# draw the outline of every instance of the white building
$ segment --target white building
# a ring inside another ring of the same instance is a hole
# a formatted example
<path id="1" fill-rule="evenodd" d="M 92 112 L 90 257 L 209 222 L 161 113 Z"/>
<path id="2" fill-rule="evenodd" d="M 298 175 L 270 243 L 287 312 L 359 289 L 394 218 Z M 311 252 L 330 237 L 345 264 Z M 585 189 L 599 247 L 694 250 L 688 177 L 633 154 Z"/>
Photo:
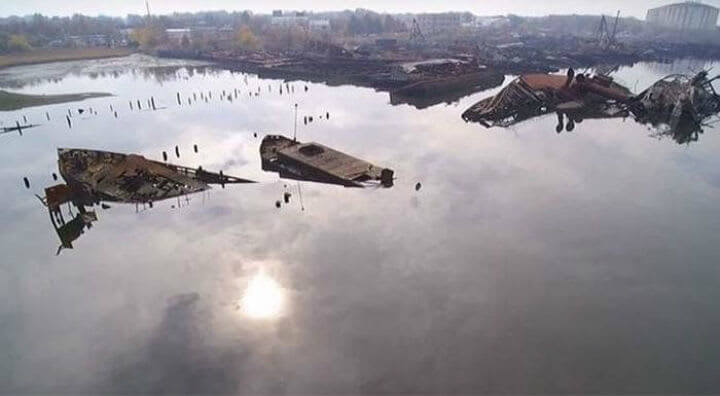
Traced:
<path id="1" fill-rule="evenodd" d="M 443 32 L 452 32 L 462 27 L 462 18 L 460 14 L 454 13 L 431 13 L 418 15 L 416 19 L 422 31 L 425 33 L 431 34 Z"/>
<path id="2" fill-rule="evenodd" d="M 278 27 L 290 27 L 297 26 L 307 28 L 309 24 L 309 18 L 304 14 L 306 13 L 297 12 L 293 14 L 285 14 L 281 11 L 274 11 L 271 20 L 271 25 Z"/>
<path id="3" fill-rule="evenodd" d="M 683 30 L 709 30 L 716 29 L 717 25 L 719 10 L 714 7 L 694 1 L 667 5 L 659 8 L 650 9 L 647 14 L 646 21 L 651 24 L 658 26 L 674 29 Z"/>
<path id="4" fill-rule="evenodd" d="M 321 19 L 319 20 L 310 20 L 309 23 L 309 29 L 311 32 L 324 33 L 329 32 L 331 31 L 331 27 L 330 20 L 326 19 Z"/>
<path id="5" fill-rule="evenodd" d="M 183 28 L 177 29 L 166 29 L 166 33 L 168 40 L 176 44 L 181 44 L 184 38 L 189 41 L 191 37 L 191 29 Z"/>

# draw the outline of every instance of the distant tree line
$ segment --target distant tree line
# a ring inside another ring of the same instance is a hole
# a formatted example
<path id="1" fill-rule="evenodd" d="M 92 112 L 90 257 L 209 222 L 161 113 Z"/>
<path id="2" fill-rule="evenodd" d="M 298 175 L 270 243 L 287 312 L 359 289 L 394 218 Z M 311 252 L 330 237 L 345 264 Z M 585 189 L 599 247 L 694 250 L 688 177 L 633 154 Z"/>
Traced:
<path id="1" fill-rule="evenodd" d="M 256 45 L 255 40 L 249 33 L 261 34 L 271 28 L 271 15 L 255 14 L 249 11 L 228 12 L 223 10 L 212 12 L 178 13 L 154 16 L 149 22 L 147 16 L 131 14 L 123 18 L 103 16 L 92 17 L 78 14 L 68 17 L 50 17 L 39 14 L 21 17 L 15 16 L 0 19 L 0 52 L 20 51 L 35 47 L 47 46 L 53 41 L 73 36 L 104 35 L 110 37 L 118 37 L 132 30 L 146 29 L 151 21 L 155 33 L 160 29 L 203 27 L 230 27 L 238 31 L 244 27 L 248 29 L 241 34 L 239 40 L 249 47 Z M 311 19 L 328 19 L 331 23 L 331 33 L 338 35 L 354 35 L 375 34 L 406 31 L 405 24 L 393 16 L 365 10 L 305 14 Z M 148 42 L 152 42 L 157 34 L 152 35 L 146 31 L 139 31 L 134 38 L 143 39 Z"/>

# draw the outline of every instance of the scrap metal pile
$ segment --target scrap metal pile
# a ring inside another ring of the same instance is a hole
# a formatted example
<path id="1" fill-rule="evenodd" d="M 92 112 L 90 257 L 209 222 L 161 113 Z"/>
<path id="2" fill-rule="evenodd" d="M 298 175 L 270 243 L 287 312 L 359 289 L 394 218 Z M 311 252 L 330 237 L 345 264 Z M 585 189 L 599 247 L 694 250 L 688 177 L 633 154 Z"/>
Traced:
<path id="1" fill-rule="evenodd" d="M 626 112 L 620 104 L 629 100 L 632 96 L 629 90 L 614 82 L 611 78 L 601 75 L 590 77 L 583 74 L 576 76 L 571 68 L 567 75 L 530 74 L 519 77 L 493 97 L 484 99 L 467 110 L 462 116 L 463 120 L 481 123 L 487 127 L 506 127 L 548 113 L 560 111 L 574 116 L 586 118 L 607 118 L 627 115 Z"/>
<path id="2" fill-rule="evenodd" d="M 662 79 L 635 97 L 630 107 L 638 122 L 650 125 L 657 130 L 660 135 L 670 135 L 679 143 L 687 143 L 698 140 L 699 136 L 708 119 L 714 116 L 720 112 L 720 98 L 711 83 L 720 77 L 709 78 L 707 71 L 703 71 L 694 76 L 682 75 L 671 75 Z"/>
<path id="3" fill-rule="evenodd" d="M 479 123 L 487 127 L 507 127 L 532 118 L 551 113 L 557 113 L 560 121 L 557 132 L 562 132 L 564 116 L 569 119 L 567 130 L 571 131 L 575 123 L 590 118 L 633 117 L 637 122 L 650 125 L 662 135 L 671 135 L 679 144 L 695 141 L 710 118 L 720 113 L 720 98 L 711 83 L 720 77 L 709 78 L 706 70 L 694 76 L 672 75 L 662 79 L 638 95 L 634 95 L 626 88 L 604 75 L 588 76 L 584 74 L 575 75 L 571 68 L 567 75 L 530 74 L 519 77 L 496 95 L 482 100 L 464 112 L 462 118 L 466 121 Z"/>

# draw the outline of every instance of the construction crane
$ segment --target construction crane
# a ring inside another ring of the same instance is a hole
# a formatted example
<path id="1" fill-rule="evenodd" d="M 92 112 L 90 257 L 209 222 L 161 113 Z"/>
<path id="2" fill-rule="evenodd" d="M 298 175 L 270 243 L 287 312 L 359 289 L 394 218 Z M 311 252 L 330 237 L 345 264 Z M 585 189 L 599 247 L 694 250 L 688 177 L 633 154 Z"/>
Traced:
<path id="1" fill-rule="evenodd" d="M 618 11 L 614 23 L 613 28 L 611 33 L 606 17 L 603 15 L 601 19 L 600 25 L 598 29 L 596 38 L 600 46 L 604 49 L 608 49 L 616 44 L 616 39 L 617 31 L 620 15 L 620 11 Z"/>
<path id="2" fill-rule="evenodd" d="M 150 27 L 151 23 L 151 14 L 149 0 L 145 0 L 146 11 L 147 15 L 146 20 L 146 27 Z"/>
<path id="3" fill-rule="evenodd" d="M 416 45 L 420 45 L 425 43 L 426 39 L 416 19 L 413 19 L 412 26 L 410 32 L 410 40 L 411 44 Z"/>

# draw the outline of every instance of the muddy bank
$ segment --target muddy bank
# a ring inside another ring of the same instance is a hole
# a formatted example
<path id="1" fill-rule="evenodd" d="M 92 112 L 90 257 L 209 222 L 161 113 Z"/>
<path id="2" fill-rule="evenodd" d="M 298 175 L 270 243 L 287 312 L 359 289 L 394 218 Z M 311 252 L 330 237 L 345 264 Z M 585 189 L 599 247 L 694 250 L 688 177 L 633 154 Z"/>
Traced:
<path id="1" fill-rule="evenodd" d="M 29 95 L 21 94 L 0 90 L 0 111 L 11 111 L 29 107 L 41 106 L 45 105 L 80 101 L 92 98 L 112 96 L 110 93 L 85 93 L 58 95 Z"/>

